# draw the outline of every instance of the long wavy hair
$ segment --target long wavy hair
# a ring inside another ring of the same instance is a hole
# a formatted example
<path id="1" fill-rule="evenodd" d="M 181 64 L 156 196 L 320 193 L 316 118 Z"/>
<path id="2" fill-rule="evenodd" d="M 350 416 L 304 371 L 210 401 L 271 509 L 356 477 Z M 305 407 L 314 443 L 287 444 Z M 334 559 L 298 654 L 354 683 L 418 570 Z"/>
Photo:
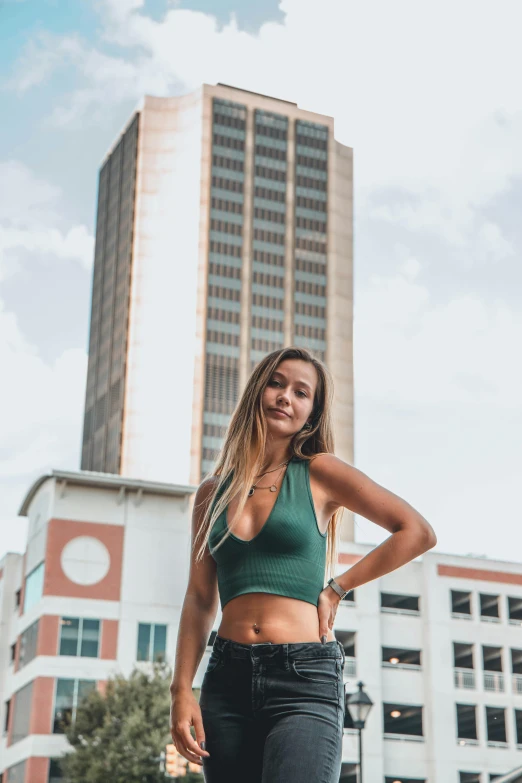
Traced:
<path id="1" fill-rule="evenodd" d="M 246 503 L 249 490 L 262 470 L 267 434 L 266 418 L 262 408 L 262 398 L 266 387 L 280 363 L 286 360 L 296 359 L 310 363 L 315 367 L 318 379 L 311 417 L 311 428 L 298 431 L 292 439 L 290 456 L 309 460 L 318 454 L 335 452 L 331 418 L 333 394 L 333 383 L 330 373 L 324 364 L 304 348 L 287 347 L 272 352 L 263 358 L 253 370 L 230 420 L 222 447 L 219 453 L 212 473 L 207 474 L 204 480 L 213 480 L 215 485 L 211 494 L 200 526 L 194 541 L 194 549 L 199 538 L 203 540 L 196 556 L 196 563 L 203 558 L 212 526 L 234 497 L 239 494 L 238 507 L 233 519 L 228 523 L 231 530 L 240 518 Z M 332 575 L 337 563 L 337 553 L 340 522 L 344 509 L 340 508 L 334 513 L 328 526 L 327 547 L 326 578 Z M 220 547 L 231 532 L 227 530 L 215 548 Z M 225 486 L 231 477 L 231 483 Z"/>

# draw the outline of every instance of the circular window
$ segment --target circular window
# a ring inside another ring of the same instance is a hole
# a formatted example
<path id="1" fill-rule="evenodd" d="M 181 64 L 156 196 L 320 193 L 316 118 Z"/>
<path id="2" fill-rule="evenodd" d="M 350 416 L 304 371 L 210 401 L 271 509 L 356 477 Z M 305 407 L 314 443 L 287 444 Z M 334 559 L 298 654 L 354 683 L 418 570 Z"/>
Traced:
<path id="1" fill-rule="evenodd" d="M 95 584 L 102 580 L 108 573 L 110 565 L 110 555 L 108 549 L 99 539 L 89 536 L 79 536 L 68 542 L 61 553 L 61 566 L 66 576 L 72 581 L 77 584 L 86 586 Z"/>

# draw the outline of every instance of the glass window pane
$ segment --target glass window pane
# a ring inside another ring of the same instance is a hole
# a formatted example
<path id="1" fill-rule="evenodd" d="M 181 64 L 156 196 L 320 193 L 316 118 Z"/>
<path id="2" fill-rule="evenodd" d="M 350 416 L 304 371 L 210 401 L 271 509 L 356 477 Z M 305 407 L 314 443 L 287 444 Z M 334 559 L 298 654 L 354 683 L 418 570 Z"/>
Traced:
<path id="1" fill-rule="evenodd" d="M 7 783 L 24 783 L 25 779 L 26 766 L 26 762 L 25 760 L 7 769 L 6 778 Z"/>
<path id="2" fill-rule="evenodd" d="M 56 685 L 55 712 L 54 711 L 53 733 L 64 733 L 65 727 L 70 721 L 72 717 L 74 695 L 75 683 L 75 679 L 58 679 Z"/>
<path id="3" fill-rule="evenodd" d="M 92 680 L 79 680 L 78 683 L 77 701 L 75 707 L 81 704 L 82 700 L 96 687 L 96 682 Z"/>
<path id="4" fill-rule="evenodd" d="M 150 624 L 144 624 L 140 623 L 138 627 L 138 634 L 137 657 L 137 661 L 146 661 L 150 660 L 150 648 L 151 626 Z"/>
<path id="5" fill-rule="evenodd" d="M 14 698 L 14 704 L 11 733 L 11 745 L 28 736 L 30 732 L 30 720 L 32 708 L 32 697 L 33 683 L 30 682 L 15 693 Z"/>
<path id="6" fill-rule="evenodd" d="M 63 617 L 61 620 L 60 655 L 65 655 L 76 656 L 78 653 L 79 618 Z"/>
<path id="7" fill-rule="evenodd" d="M 51 757 L 49 765 L 49 778 L 48 783 L 58 783 L 64 780 L 63 774 L 62 774 L 58 759 L 52 758 Z"/>
<path id="8" fill-rule="evenodd" d="M 165 661 L 166 647 L 166 639 L 167 625 L 154 625 L 154 661 Z"/>
<path id="9" fill-rule="evenodd" d="M 81 655 L 88 657 L 98 657 L 99 637 L 100 622 L 97 620 L 84 619 L 83 623 L 81 641 Z"/>
<path id="10" fill-rule="evenodd" d="M 18 669 L 21 669 L 36 657 L 37 651 L 39 621 L 37 620 L 22 633 L 20 639 L 20 645 Z"/>
<path id="11" fill-rule="evenodd" d="M 26 578 L 24 600 L 24 612 L 27 611 L 41 599 L 43 592 L 44 562 L 41 562 Z"/>

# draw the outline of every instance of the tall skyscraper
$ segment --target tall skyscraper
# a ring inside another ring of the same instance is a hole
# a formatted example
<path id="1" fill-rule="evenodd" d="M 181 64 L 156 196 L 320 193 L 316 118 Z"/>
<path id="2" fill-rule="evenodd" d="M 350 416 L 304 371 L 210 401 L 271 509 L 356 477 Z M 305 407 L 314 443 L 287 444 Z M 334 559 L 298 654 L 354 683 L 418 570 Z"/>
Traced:
<path id="1" fill-rule="evenodd" d="M 334 421 L 337 456 L 353 463 L 353 352 L 352 149 L 335 141 L 333 118 L 301 109 L 293 103 L 221 84 L 205 85 L 191 94 L 169 98 L 145 97 L 100 169 L 87 385 L 81 468 L 178 483 L 197 483 L 211 468 L 235 404 L 253 366 L 269 351 L 290 344 L 308 347 L 330 367 L 335 383 Z"/>

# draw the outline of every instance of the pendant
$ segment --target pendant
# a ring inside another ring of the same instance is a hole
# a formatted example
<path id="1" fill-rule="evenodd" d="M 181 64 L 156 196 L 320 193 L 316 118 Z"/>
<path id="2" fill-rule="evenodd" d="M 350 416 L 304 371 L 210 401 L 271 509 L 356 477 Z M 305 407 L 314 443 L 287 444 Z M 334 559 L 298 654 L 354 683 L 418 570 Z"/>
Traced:
<path id="1" fill-rule="evenodd" d="M 249 497 L 253 495 L 256 487 L 252 486 L 249 491 L 248 494 Z"/>
<path id="2" fill-rule="evenodd" d="M 272 492 L 276 492 L 277 490 L 277 486 L 274 484 L 270 486 L 270 491 Z"/>

